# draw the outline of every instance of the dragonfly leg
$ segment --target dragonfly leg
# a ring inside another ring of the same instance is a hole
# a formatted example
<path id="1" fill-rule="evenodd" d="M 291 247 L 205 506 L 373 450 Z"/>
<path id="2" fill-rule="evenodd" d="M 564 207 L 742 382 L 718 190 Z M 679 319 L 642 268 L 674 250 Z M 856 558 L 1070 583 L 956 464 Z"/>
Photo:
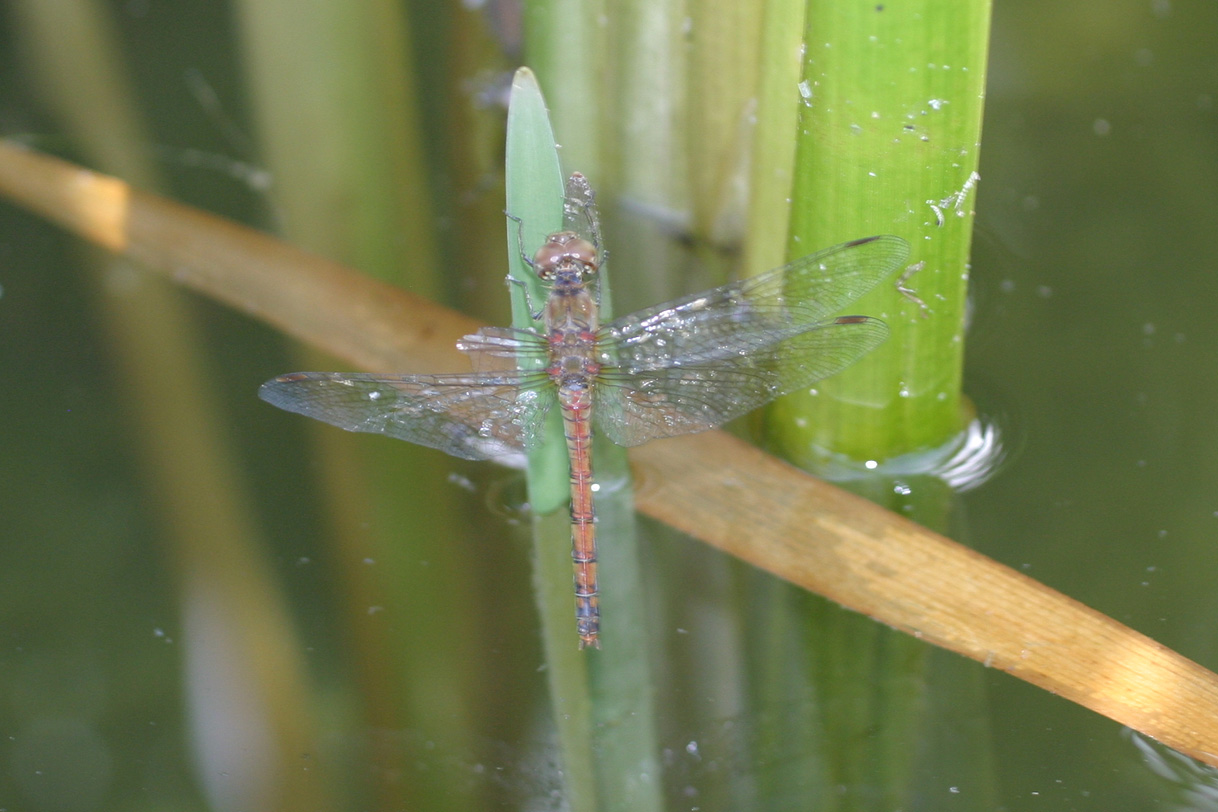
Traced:
<path id="1" fill-rule="evenodd" d="M 544 307 L 535 309 L 528 287 L 524 281 L 517 279 L 509 274 L 506 277 L 506 281 L 509 285 L 519 285 L 525 298 L 526 306 L 530 313 L 530 317 L 535 321 L 541 320 L 544 311 Z"/>
<path id="2" fill-rule="evenodd" d="M 535 261 L 527 253 L 524 245 L 523 230 L 523 219 L 505 211 L 504 215 L 517 224 L 517 239 L 519 255 L 524 263 L 536 271 Z M 506 277 L 507 284 L 520 286 L 524 293 L 526 304 L 532 319 L 536 321 L 541 319 L 544 308 L 536 308 L 531 298 L 528 286 L 523 280 L 517 279 L 509 273 Z"/>
<path id="3" fill-rule="evenodd" d="M 524 245 L 523 230 L 523 219 L 505 211 L 504 213 L 506 217 L 516 223 L 517 227 L 517 237 L 518 249 L 521 259 L 531 268 L 535 268 L 534 262 L 531 256 L 527 253 Z"/>

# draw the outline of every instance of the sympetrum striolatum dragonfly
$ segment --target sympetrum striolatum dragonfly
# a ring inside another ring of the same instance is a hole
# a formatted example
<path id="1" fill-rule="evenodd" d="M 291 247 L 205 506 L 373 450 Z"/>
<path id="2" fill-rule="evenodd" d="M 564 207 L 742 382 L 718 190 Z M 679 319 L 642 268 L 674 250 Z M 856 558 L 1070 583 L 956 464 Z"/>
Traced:
<path id="1" fill-rule="evenodd" d="M 833 316 L 902 266 L 909 246 L 896 236 L 876 236 L 844 243 L 756 276 L 631 313 L 602 326 L 598 321 L 600 237 L 592 190 L 578 172 L 568 180 L 564 230 L 550 235 L 532 257 L 523 257 L 549 291 L 543 307 L 544 332 L 513 328 L 484 328 L 457 343 L 479 371 L 466 374 L 405 375 L 299 372 L 278 377 L 262 385 L 259 395 L 273 405 L 353 431 L 381 433 L 468 459 L 492 459 L 536 447 L 543 439 L 546 415 L 557 401 L 561 412 L 570 462 L 571 513 L 577 629 L 581 646 L 599 647 L 599 617 L 591 454 L 592 426 L 617 444 L 630 447 L 655 439 L 711 429 L 847 367 L 884 341 L 889 331 L 883 321 L 867 316 Z"/>

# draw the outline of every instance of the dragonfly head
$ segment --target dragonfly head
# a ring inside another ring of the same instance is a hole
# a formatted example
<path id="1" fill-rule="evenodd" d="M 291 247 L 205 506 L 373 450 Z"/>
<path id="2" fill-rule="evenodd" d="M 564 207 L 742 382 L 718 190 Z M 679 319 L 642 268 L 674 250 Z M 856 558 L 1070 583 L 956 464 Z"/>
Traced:
<path id="1" fill-rule="evenodd" d="M 533 265 L 540 279 L 547 281 L 553 280 L 564 272 L 576 271 L 581 279 L 595 275 L 598 269 L 598 251 L 594 245 L 574 232 L 566 231 L 551 234 L 544 245 L 533 256 Z"/>

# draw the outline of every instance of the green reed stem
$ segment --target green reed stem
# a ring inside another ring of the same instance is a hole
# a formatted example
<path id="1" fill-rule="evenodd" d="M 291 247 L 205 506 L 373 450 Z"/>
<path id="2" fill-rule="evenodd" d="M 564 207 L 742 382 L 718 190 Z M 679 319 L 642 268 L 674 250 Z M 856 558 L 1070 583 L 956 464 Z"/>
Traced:
<path id="1" fill-rule="evenodd" d="M 570 559 L 570 528 L 567 517 L 568 489 L 566 450 L 555 413 L 549 441 L 531 456 L 528 484 L 534 519 L 537 588 L 554 710 L 560 738 L 570 803 L 573 809 L 644 810 L 660 808 L 651 686 L 633 509 L 623 450 L 603 441 L 593 448 L 598 530 L 603 650 L 578 651 L 574 627 Z M 531 71 L 518 70 L 509 113 L 507 162 L 508 211 L 515 219 L 508 220 L 508 249 L 513 276 L 528 285 L 528 297 L 520 285 L 512 285 L 514 325 L 536 329 L 529 306 L 535 312 L 545 300 L 545 292 L 521 254 L 522 233 L 526 254 L 536 249 L 545 235 L 562 227 L 563 178 L 545 105 Z M 603 306 L 607 307 L 607 286 L 602 283 Z"/>
<path id="2" fill-rule="evenodd" d="M 777 45 L 762 73 L 748 255 L 753 271 L 850 239 L 893 232 L 912 244 L 910 287 L 926 307 L 886 284 L 850 307 L 850 312 L 884 317 L 893 331 L 888 343 L 842 374 L 772 405 L 764 421 L 769 446 L 803 467 L 822 474 L 862 471 L 862 460 L 881 460 L 947 443 L 962 426 L 961 389 L 963 321 L 988 38 L 989 6 L 983 1 L 945 6 L 811 2 L 774 6 L 765 33 Z M 822 809 L 870 808 L 859 796 L 834 797 L 832 786 L 867 787 L 887 808 L 904 804 L 917 784 L 917 742 L 926 736 L 928 673 L 938 666 L 925 646 L 773 583 L 756 589 L 777 612 L 752 618 L 768 628 L 751 660 L 757 695 L 765 705 L 812 688 L 792 714 L 763 725 L 763 743 L 770 748 L 782 743 L 813 758 L 819 778 L 803 784 L 806 801 Z M 856 481 L 865 494 L 937 528 L 946 525 L 950 497 L 942 483 L 928 476 L 911 483 L 914 495 L 897 499 L 891 480 Z M 803 59 L 792 59 L 790 30 L 803 30 Z M 779 226 L 789 229 L 785 257 L 775 255 Z M 962 767 L 973 779 L 985 774 L 983 747 L 976 768 Z M 775 774 L 772 783 L 790 785 L 798 776 Z M 788 88 L 798 87 L 794 121 Z"/>

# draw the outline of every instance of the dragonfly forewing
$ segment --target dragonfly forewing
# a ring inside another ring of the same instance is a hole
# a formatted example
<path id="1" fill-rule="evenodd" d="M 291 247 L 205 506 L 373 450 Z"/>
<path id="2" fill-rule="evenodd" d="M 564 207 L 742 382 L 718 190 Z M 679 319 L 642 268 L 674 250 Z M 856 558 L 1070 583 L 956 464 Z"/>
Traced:
<path id="1" fill-rule="evenodd" d="M 540 369 L 547 365 L 549 350 L 545 337 L 530 329 L 507 327 L 483 327 L 473 334 L 467 335 L 457 342 L 457 349 L 470 357 L 472 367 L 478 372 L 502 372 L 520 369 Z"/>
<path id="2" fill-rule="evenodd" d="M 831 318 L 892 274 L 908 256 L 908 245 L 898 237 L 880 236 L 850 242 L 817 253 L 765 273 L 624 316 L 605 326 L 598 337 L 602 363 L 617 365 L 630 372 L 715 363 L 767 347 L 800 334 Z"/>
<path id="3" fill-rule="evenodd" d="M 815 321 L 822 321 L 836 315 L 894 273 L 908 258 L 909 246 L 903 239 L 890 235 L 881 235 L 850 241 L 798 259 L 786 265 L 744 280 L 740 283 L 747 296 L 754 299 L 769 299 L 776 296 L 781 297 L 786 306 Z"/>
<path id="4" fill-rule="evenodd" d="M 588 240 L 599 250 L 600 223 L 595 202 L 595 193 L 586 177 L 581 173 L 571 173 L 566 183 L 564 202 L 564 228 L 575 233 Z M 600 258 L 604 262 L 603 251 Z"/>

